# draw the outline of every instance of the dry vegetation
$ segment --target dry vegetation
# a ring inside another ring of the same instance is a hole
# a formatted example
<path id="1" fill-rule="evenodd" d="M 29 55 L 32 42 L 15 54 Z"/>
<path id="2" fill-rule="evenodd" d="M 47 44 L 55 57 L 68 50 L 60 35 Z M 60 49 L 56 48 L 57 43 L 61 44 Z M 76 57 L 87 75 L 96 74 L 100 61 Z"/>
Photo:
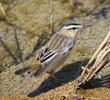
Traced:
<path id="1" fill-rule="evenodd" d="M 29 0 L 31 1 L 23 0 L 0 0 L 0 4 L 1 3 L 4 10 L 1 10 L 0 15 L 0 73 L 0 88 L 0 92 L 1 100 L 40 100 L 70 100 L 75 98 L 88 99 L 96 99 L 104 100 L 105 98 L 109 100 L 110 96 L 110 89 L 102 87 L 93 87 L 93 89 L 81 89 L 77 91 L 77 96 L 73 93 L 67 93 L 72 89 L 76 88 L 77 79 L 82 72 L 75 73 L 79 71 L 81 64 L 92 56 L 93 52 L 95 52 L 103 40 L 110 29 L 109 28 L 110 14 L 109 9 L 110 11 L 110 0 L 97 0 L 99 1 L 93 0 L 79 0 L 53 0 L 53 5 L 54 12 L 50 12 L 52 11 L 50 3 L 48 0 Z M 15 70 L 19 67 L 23 67 L 23 66 L 31 64 L 35 58 L 38 49 L 43 45 L 50 39 L 52 35 L 52 31 L 56 31 L 62 24 L 68 21 L 74 21 L 72 20 L 84 23 L 88 23 L 94 24 L 89 29 L 84 31 L 79 34 L 75 47 L 71 55 L 66 62 L 61 66 L 65 66 L 54 74 L 63 80 L 65 84 L 63 85 L 57 83 L 49 78 L 47 74 L 42 75 L 39 79 L 32 78 L 23 78 L 19 76 L 14 75 Z M 106 57 L 109 53 L 105 51 L 109 50 L 104 48 L 109 48 L 109 41 L 105 41 L 108 45 L 104 45 L 100 49 L 90 61 L 96 60 L 93 66 L 89 69 L 85 69 L 82 76 L 84 76 L 79 84 L 83 84 L 92 79 L 100 68 L 102 68 L 105 70 L 102 72 L 100 71 L 102 76 L 106 76 L 106 74 L 110 75 L 110 68 L 104 69 L 101 63 L 105 63 Z M 54 20 L 54 30 L 52 24 Z M 103 56 L 102 60 L 99 56 Z M 97 62 L 101 62 L 98 66 Z M 107 81 L 109 85 L 109 80 L 107 80 Z M 33 96 L 35 98 L 29 98 Z M 86 67 L 90 64 L 89 62 Z M 87 86 L 90 87 L 92 86 Z"/>

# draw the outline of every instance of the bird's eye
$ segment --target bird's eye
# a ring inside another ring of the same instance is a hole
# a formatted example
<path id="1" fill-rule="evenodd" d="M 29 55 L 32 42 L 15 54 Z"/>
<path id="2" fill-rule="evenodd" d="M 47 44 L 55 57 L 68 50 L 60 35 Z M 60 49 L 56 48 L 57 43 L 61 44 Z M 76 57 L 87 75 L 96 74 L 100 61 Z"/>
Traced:
<path id="1" fill-rule="evenodd" d="M 79 28 L 74 27 L 71 29 L 75 30 Z"/>

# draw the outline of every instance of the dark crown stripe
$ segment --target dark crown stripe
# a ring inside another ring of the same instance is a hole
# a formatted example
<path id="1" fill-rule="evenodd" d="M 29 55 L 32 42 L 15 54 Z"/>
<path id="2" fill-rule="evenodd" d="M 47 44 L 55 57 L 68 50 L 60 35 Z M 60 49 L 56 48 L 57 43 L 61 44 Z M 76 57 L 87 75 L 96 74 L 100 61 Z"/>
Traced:
<path id="1" fill-rule="evenodd" d="M 81 25 L 81 24 L 74 22 L 72 22 L 70 23 L 63 24 L 66 26 L 75 25 L 78 26 L 76 25 Z"/>

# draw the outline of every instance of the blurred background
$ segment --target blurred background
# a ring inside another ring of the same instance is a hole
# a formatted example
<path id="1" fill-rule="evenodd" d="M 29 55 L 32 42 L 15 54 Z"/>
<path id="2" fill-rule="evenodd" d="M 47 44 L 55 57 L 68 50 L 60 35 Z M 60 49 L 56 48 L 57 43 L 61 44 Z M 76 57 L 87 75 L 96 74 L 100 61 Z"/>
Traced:
<path id="1" fill-rule="evenodd" d="M 13 88 L 11 87 L 15 87 L 20 84 L 17 80 L 17 82 L 12 78 L 16 76 L 10 76 L 15 70 L 17 68 L 31 64 L 34 60 L 36 56 L 37 50 L 49 40 L 53 34 L 51 26 L 52 26 L 51 21 L 52 11 L 51 4 L 51 0 L 0 0 L 1 5 L 4 10 L 6 14 L 6 16 L 4 16 L 1 9 L 0 10 L 0 73 L 6 71 L 6 73 L 0 75 L 1 76 L 0 80 L 11 79 L 0 83 L 1 94 L 0 95 L 6 94 L 10 95 L 16 93 L 26 95 L 30 95 L 28 96 L 32 97 L 47 91 L 56 87 L 59 87 L 59 85 L 48 85 L 48 88 L 43 85 L 43 89 L 47 88 L 46 89 L 46 91 L 45 90 L 41 92 L 41 88 L 32 94 L 29 92 L 32 92 L 36 87 L 40 86 L 40 83 L 45 79 L 46 75 L 45 75 L 37 84 L 35 80 L 30 83 L 25 83 L 23 79 L 22 79 L 22 84 L 24 84 L 24 88 L 22 87 L 18 87 L 17 90 L 14 88 L 14 90 L 9 89 L 7 90 L 8 87 Z M 93 25 L 91 27 L 87 29 L 82 31 L 78 36 L 74 49 L 71 55 L 68 59 L 62 66 L 64 66 L 64 67 L 61 71 L 61 72 L 59 70 L 57 77 L 62 72 L 61 77 L 64 76 L 65 74 L 65 69 L 69 75 L 62 78 L 67 83 L 75 79 L 75 71 L 78 71 L 80 64 L 90 58 L 109 31 L 110 29 L 110 0 L 53 0 L 53 13 L 54 31 L 56 32 L 63 24 L 67 22 L 74 21 L 84 24 L 89 24 Z M 107 67 L 100 72 L 102 76 L 104 76 L 110 74 L 110 68 L 108 67 Z M 27 84 L 31 84 L 30 87 L 33 86 L 32 91 L 31 88 L 27 88 Z M 16 79 L 19 80 L 20 78 Z M 55 84 L 57 83 L 52 82 Z M 23 89 L 26 88 L 27 90 Z M 48 83 L 47 81 L 46 84 Z M 23 88 L 22 90 L 20 89 Z"/>

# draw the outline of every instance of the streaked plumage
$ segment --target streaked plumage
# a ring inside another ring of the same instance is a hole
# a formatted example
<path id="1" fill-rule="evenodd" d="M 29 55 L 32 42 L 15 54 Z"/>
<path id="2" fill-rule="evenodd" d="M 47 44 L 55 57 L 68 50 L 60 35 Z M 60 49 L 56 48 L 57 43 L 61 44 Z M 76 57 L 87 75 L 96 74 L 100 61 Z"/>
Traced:
<path id="1" fill-rule="evenodd" d="M 48 42 L 47 44 L 42 47 L 38 53 L 34 63 L 32 65 L 25 67 L 21 69 L 19 69 L 14 73 L 17 74 L 21 74 L 25 72 L 31 73 L 29 74 L 31 75 L 38 76 L 42 74 L 44 72 L 51 71 L 52 69 L 53 73 L 59 65 L 66 59 L 71 50 L 74 46 L 74 45 L 78 31 L 84 27 L 84 26 L 78 23 L 72 22 L 71 23 L 67 23 L 63 25 L 63 26 L 60 30 L 56 32 Z"/>

